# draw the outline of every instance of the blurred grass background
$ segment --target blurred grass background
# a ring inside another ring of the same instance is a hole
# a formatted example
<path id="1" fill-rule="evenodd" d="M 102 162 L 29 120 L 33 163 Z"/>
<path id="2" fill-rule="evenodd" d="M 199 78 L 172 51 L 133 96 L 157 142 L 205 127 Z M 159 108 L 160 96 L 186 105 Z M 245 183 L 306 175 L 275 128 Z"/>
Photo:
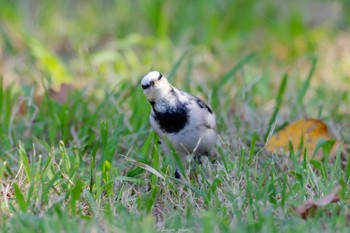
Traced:
<path id="1" fill-rule="evenodd" d="M 327 52 L 319 50 L 323 43 L 330 45 L 336 43 L 339 34 L 347 32 L 349 23 L 349 4 L 347 0 L 339 1 L 280 1 L 270 0 L 262 2 L 252 0 L 222 1 L 203 0 L 194 2 L 180 1 L 175 2 L 158 0 L 136 1 L 66 1 L 10 1 L 2 0 L 1 5 L 1 52 L 3 61 L 21 55 L 22 59 L 30 52 L 34 53 L 34 58 L 40 59 L 37 54 L 29 37 L 34 38 L 60 58 L 71 72 L 78 72 L 79 63 L 87 57 L 92 57 L 95 65 L 102 70 L 109 62 L 116 73 L 129 71 L 128 75 L 139 72 L 140 66 L 147 70 L 152 66 L 161 67 L 165 70 L 188 48 L 198 47 L 208 53 L 214 61 L 207 60 L 209 68 L 221 63 L 223 70 L 245 53 L 252 51 L 259 53 L 265 60 L 272 61 L 278 65 L 301 58 L 311 54 Z"/>
<path id="2" fill-rule="evenodd" d="M 284 73 L 289 75 L 287 98 L 291 100 L 295 109 L 285 109 L 285 116 L 300 116 L 319 117 L 321 112 L 327 120 L 333 112 L 332 120 L 345 119 L 349 108 L 342 103 L 349 100 L 350 74 L 349 16 L 347 13 L 350 8 L 348 1 L 282 1 L 269 0 L 262 2 L 252 0 L 222 1 L 164 1 L 158 0 L 136 1 L 42 1 L 38 0 L 24 1 L 10 1 L 2 0 L 0 12 L 1 21 L 0 34 L 0 69 L 5 85 L 16 84 L 17 93 L 42 93 L 45 86 L 51 86 L 57 91 L 61 83 L 68 83 L 91 94 L 98 104 L 107 92 L 118 91 L 123 86 L 125 90 L 132 86 L 131 91 L 124 93 L 119 92 L 123 100 L 133 93 L 141 77 L 150 70 L 155 69 L 171 76 L 177 74 L 174 84 L 194 93 L 210 93 L 205 99 L 210 98 L 211 91 L 209 87 L 214 85 L 238 63 L 250 54 L 254 56 L 235 76 L 223 89 L 231 96 L 213 109 L 219 109 L 223 107 L 231 109 L 239 107 L 244 103 L 259 114 L 270 114 L 275 93 L 271 89 L 276 90 Z M 317 59 L 310 83 L 312 89 L 308 91 L 304 107 L 296 97 L 296 92 L 301 89 L 311 68 L 313 59 Z M 132 103 L 124 102 L 118 111 L 125 111 L 130 114 Z M 143 123 L 131 117 L 134 126 L 140 127 Z M 142 96 L 134 95 L 135 103 L 145 100 Z"/>
<path id="3" fill-rule="evenodd" d="M 3 184 L 0 217 L 2 231 L 10 229 L 15 232 L 39 231 L 43 229 L 70 232 L 83 231 L 82 222 L 85 228 L 115 230 L 153 232 L 155 223 L 165 222 L 167 226 L 192 226 L 199 223 L 198 229 L 210 232 L 219 229 L 226 231 L 233 230 L 232 221 L 238 231 L 259 231 L 278 232 L 281 226 L 288 230 L 307 230 L 314 222 L 304 222 L 290 215 L 288 208 L 307 199 L 329 191 L 329 186 L 344 176 L 338 164 L 322 167 L 322 176 L 310 168 L 295 166 L 286 176 L 274 162 L 252 163 L 254 156 L 259 157 L 262 151 L 254 150 L 255 142 L 263 143 L 276 102 L 280 102 L 280 111 L 274 120 L 278 126 L 302 117 L 320 118 L 327 122 L 333 134 L 340 140 L 349 143 L 350 37 L 350 3 L 346 0 L 279 1 L 275 0 L 258 1 L 254 0 L 183 1 L 139 0 L 91 1 L 0 0 L 0 177 Z M 164 175 L 172 173 L 166 163 L 160 164 L 148 121 L 149 111 L 148 104 L 139 87 L 140 78 L 153 68 L 168 76 L 173 84 L 203 98 L 212 106 L 217 116 L 221 140 L 218 150 L 222 160 L 216 174 L 209 176 L 207 183 L 175 184 L 168 180 L 162 184 L 153 173 L 140 168 L 146 164 L 153 167 Z M 63 103 L 49 97 L 50 87 L 57 91 L 62 83 L 73 85 L 74 89 Z M 327 229 L 336 229 L 346 221 L 340 216 L 331 220 Z M 247 147 L 252 147 L 250 162 L 245 161 Z M 329 219 L 325 214 L 315 218 L 315 222 Z M 285 82 L 284 92 L 277 96 L 278 89 Z M 122 156 L 126 156 L 138 160 L 132 164 Z M 37 95 L 44 95 L 40 103 L 36 102 Z M 305 189 L 306 184 L 312 186 L 313 190 Z M 27 110 L 21 114 L 23 103 Z M 275 196 L 282 195 L 282 203 Z M 200 200 L 198 193 L 206 197 Z M 191 185 L 199 188 L 192 191 Z"/>

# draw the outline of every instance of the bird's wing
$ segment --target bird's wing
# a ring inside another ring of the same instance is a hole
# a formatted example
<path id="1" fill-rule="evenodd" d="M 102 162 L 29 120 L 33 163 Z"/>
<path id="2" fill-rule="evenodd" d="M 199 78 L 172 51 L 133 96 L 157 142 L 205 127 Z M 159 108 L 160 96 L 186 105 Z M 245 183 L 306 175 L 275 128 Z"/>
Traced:
<path id="1" fill-rule="evenodd" d="M 205 109 L 211 114 L 213 114 L 212 109 L 203 101 L 199 98 L 194 96 L 193 97 L 194 99 L 197 104 L 200 108 Z"/>
<path id="2" fill-rule="evenodd" d="M 200 118 L 204 120 L 204 124 L 209 128 L 214 129 L 216 129 L 216 120 L 212 110 L 204 101 L 197 97 L 185 92 L 182 92 L 182 94 L 186 96 L 186 97 L 195 107 L 194 111 L 196 111 L 199 115 L 203 116 Z"/>
<path id="3" fill-rule="evenodd" d="M 209 114 L 213 114 L 213 111 L 212 110 L 204 101 L 197 97 L 183 91 L 180 91 L 183 96 L 185 96 L 184 100 L 188 100 L 195 103 L 200 109 L 204 110 L 204 112 L 208 112 Z"/>

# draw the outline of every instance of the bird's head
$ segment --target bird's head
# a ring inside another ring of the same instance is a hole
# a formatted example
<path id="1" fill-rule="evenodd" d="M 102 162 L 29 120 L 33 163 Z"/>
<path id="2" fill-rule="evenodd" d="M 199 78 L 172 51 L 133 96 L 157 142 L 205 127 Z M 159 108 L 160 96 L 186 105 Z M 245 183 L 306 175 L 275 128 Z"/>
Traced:
<path id="1" fill-rule="evenodd" d="M 156 71 L 151 71 L 143 77 L 141 81 L 141 85 L 144 91 L 144 93 L 149 100 L 154 100 L 161 97 L 165 97 L 165 96 L 171 89 L 172 88 L 167 79 L 160 72 Z"/>

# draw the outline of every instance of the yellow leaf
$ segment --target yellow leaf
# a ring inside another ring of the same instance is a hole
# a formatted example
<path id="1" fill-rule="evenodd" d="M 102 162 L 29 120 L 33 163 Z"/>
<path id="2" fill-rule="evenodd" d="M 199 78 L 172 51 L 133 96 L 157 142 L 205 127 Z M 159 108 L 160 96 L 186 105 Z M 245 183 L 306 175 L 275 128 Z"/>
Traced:
<path id="1" fill-rule="evenodd" d="M 289 152 L 289 142 L 291 142 L 293 146 L 293 150 L 296 151 L 302 145 L 302 152 L 306 147 L 307 151 L 307 159 L 312 159 L 313 153 L 315 151 L 317 143 L 320 139 L 324 139 L 329 140 L 334 138 L 328 133 L 328 130 L 326 124 L 320 120 L 314 119 L 301 119 L 303 120 L 298 120 L 292 123 L 280 131 L 274 134 L 268 141 L 266 146 L 266 150 L 271 153 L 276 153 L 281 154 Z M 339 143 L 335 142 L 331 151 L 331 155 L 335 155 L 336 149 Z M 322 154 L 317 153 L 314 159 L 318 160 L 322 159 Z"/>

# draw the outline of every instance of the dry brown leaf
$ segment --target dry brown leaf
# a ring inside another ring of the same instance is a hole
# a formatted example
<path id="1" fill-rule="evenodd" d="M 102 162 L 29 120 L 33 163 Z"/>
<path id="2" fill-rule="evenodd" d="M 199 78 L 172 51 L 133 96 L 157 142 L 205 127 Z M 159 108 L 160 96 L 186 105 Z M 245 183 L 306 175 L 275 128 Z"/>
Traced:
<path id="1" fill-rule="evenodd" d="M 314 213 L 318 207 L 325 206 L 333 202 L 338 202 L 340 199 L 339 195 L 339 191 L 341 188 L 340 184 L 336 185 L 330 194 L 326 195 L 315 201 L 311 200 L 306 201 L 304 204 L 293 208 L 293 209 L 301 218 L 305 219 Z"/>
<path id="2" fill-rule="evenodd" d="M 70 92 L 73 88 L 72 85 L 67 84 L 63 83 L 64 84 L 61 84 L 59 92 L 52 89 L 49 90 L 49 96 L 50 98 L 55 100 L 60 103 L 63 104 L 65 103 Z"/>
<path id="3" fill-rule="evenodd" d="M 23 100 L 25 99 L 21 99 L 20 101 L 18 113 L 20 115 L 24 115 L 26 114 L 28 110 L 27 107 L 27 103 L 28 101 Z M 34 97 L 34 101 L 35 105 L 40 106 L 42 102 L 43 98 L 43 96 L 35 95 Z"/>
<path id="4" fill-rule="evenodd" d="M 266 145 L 266 150 L 271 153 L 289 152 L 289 142 L 291 142 L 295 151 L 299 148 L 301 141 L 305 147 L 301 149 L 307 148 L 307 159 L 311 159 L 317 143 L 319 139 L 324 139 L 328 140 L 333 138 L 328 132 L 326 124 L 320 120 L 314 119 L 301 119 L 303 120 L 298 120 L 288 125 L 288 126 L 274 134 L 269 140 Z M 331 151 L 331 155 L 335 155 L 337 147 L 340 144 L 336 142 Z M 314 159 L 318 160 L 322 159 L 322 153 L 317 153 Z"/>
<path id="5" fill-rule="evenodd" d="M 62 104 L 64 104 L 67 100 L 67 98 L 70 92 L 72 91 L 73 87 L 72 85 L 62 83 L 58 91 L 56 91 L 53 89 L 49 89 L 49 90 L 48 94 L 49 98 L 53 99 Z M 19 106 L 18 114 L 21 115 L 25 115 L 27 112 L 28 111 L 27 106 L 27 102 L 23 100 L 21 100 Z M 34 102 L 39 108 L 43 100 L 43 95 L 39 95 L 35 94 L 34 97 Z"/>

